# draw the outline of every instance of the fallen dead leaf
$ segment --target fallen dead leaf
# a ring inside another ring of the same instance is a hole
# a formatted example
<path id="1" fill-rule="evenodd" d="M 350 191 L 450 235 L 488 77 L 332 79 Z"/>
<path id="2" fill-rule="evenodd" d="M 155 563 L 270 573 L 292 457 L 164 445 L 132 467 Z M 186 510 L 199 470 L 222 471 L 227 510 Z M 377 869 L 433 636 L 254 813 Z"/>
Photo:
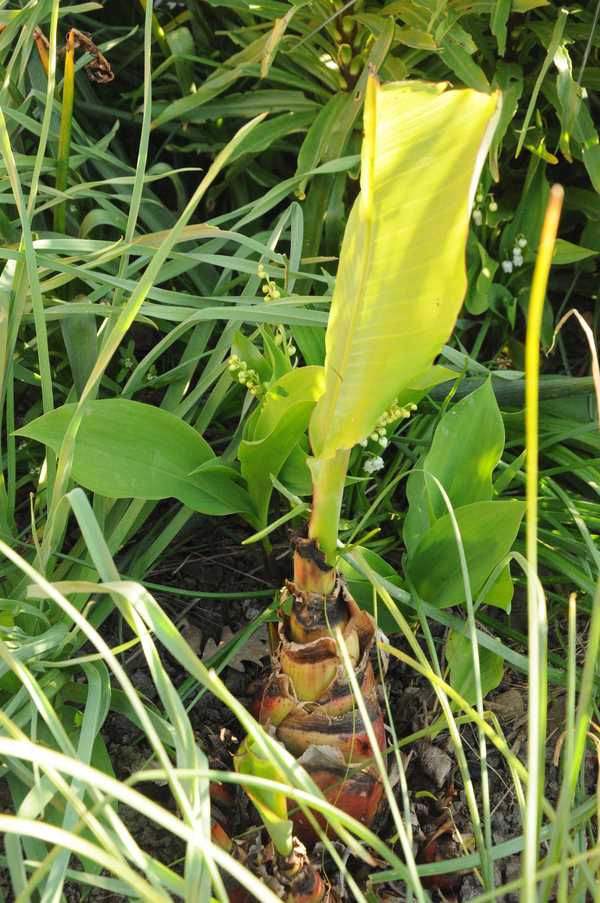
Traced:
<path id="1" fill-rule="evenodd" d="M 200 655 L 202 646 L 203 634 L 201 629 L 186 618 L 181 623 L 179 627 L 181 635 L 185 639 L 196 655 Z"/>
<path id="2" fill-rule="evenodd" d="M 228 662 L 228 667 L 244 674 L 245 670 L 243 662 L 251 662 L 260 665 L 261 659 L 269 654 L 268 635 L 266 625 L 262 625 L 234 654 Z M 241 630 L 235 634 L 229 627 L 225 626 L 218 644 L 212 637 L 207 640 L 201 660 L 205 663 L 214 656 L 217 651 L 227 645 L 241 634 Z"/>
<path id="3" fill-rule="evenodd" d="M 452 760 L 443 750 L 434 745 L 423 745 L 419 752 L 419 758 L 421 767 L 426 774 L 431 778 L 438 789 L 443 786 L 451 771 L 452 767 Z"/>
<path id="4" fill-rule="evenodd" d="M 510 722 L 517 720 L 524 714 L 525 708 L 525 702 L 521 693 L 515 688 L 511 688 L 497 696 L 488 703 L 490 709 L 497 714 L 501 721 Z"/>
<path id="5" fill-rule="evenodd" d="M 84 66 L 87 75 L 90 80 L 99 84 L 105 84 L 111 82 L 115 77 L 109 62 L 99 49 L 92 39 L 90 34 L 81 31 L 77 29 L 71 29 L 75 42 L 75 48 L 81 48 L 91 56 L 91 61 Z"/>

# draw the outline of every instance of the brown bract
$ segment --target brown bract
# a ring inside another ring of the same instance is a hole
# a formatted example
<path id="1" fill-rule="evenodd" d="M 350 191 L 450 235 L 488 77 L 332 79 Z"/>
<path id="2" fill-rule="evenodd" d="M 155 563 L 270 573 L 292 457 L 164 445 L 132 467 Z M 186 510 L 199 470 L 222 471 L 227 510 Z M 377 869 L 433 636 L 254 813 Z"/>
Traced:
<path id="1" fill-rule="evenodd" d="M 359 608 L 341 577 L 337 576 L 332 593 L 326 595 L 301 590 L 289 581 L 282 593 L 282 605 L 292 599 L 290 615 L 282 615 L 278 633 L 278 645 L 273 657 L 273 669 L 254 707 L 255 715 L 263 726 L 273 728 L 276 736 L 309 772 L 328 800 L 365 824 L 371 825 L 383 800 L 383 787 L 373 760 L 373 749 L 364 723 L 356 703 L 333 631 L 338 628 L 348 651 L 378 746 L 382 750 L 385 745 L 384 723 L 371 656 L 377 629 L 371 615 Z M 303 817 L 298 815 L 294 817 L 296 831 L 305 842 L 314 842 L 314 834 Z"/>
<path id="2" fill-rule="evenodd" d="M 271 842 L 264 844 L 260 835 L 249 843 L 240 842 L 233 844 L 228 851 L 232 852 L 235 858 L 248 868 L 285 903 L 330 903 L 332 897 L 317 869 L 311 864 L 305 846 L 296 838 L 289 856 L 280 856 Z M 249 903 L 250 899 L 254 899 L 247 890 L 234 880 L 226 879 L 227 892 L 231 903 Z M 218 841 L 213 834 L 213 841 Z"/>

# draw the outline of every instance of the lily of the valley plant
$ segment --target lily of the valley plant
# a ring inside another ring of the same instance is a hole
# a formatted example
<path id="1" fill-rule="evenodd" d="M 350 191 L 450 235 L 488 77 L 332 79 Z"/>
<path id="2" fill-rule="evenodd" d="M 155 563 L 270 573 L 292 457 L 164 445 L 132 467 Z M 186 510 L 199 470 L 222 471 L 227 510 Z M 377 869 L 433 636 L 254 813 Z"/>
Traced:
<path id="1" fill-rule="evenodd" d="M 354 204 L 346 228 L 326 337 L 326 356 L 323 382 L 315 384 L 320 395 L 309 421 L 312 511 L 306 535 L 295 539 L 293 580 L 282 591 L 282 613 L 269 677 L 257 705 L 257 717 L 296 756 L 331 802 L 371 826 L 383 801 L 383 782 L 373 762 L 373 748 L 351 690 L 339 646 L 340 636 L 352 663 L 377 743 L 383 751 L 385 735 L 372 654 L 377 629 L 372 616 L 358 607 L 336 567 L 339 517 L 351 448 L 373 434 L 390 409 L 396 409 L 409 388 L 423 379 L 450 334 L 466 290 L 465 249 L 471 205 L 499 105 L 499 98 L 469 90 L 448 90 L 447 84 L 398 83 L 381 86 L 371 77 L 365 103 L 360 195 Z M 311 837 L 303 816 L 296 816 L 295 827 L 302 838 Z M 236 766 L 246 771 L 251 750 L 246 748 Z M 364 764 L 364 768 L 348 770 L 349 764 Z M 280 852 L 290 853 L 288 839 Z"/>

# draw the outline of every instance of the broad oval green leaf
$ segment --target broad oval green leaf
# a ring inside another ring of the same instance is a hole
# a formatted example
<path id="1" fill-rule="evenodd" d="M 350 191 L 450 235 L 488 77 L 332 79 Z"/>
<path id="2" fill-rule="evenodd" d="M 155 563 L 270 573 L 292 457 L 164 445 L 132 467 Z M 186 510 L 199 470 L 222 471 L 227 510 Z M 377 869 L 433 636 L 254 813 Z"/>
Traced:
<path id="1" fill-rule="evenodd" d="M 446 504 L 435 481 L 427 476 L 431 474 L 439 480 L 455 508 L 479 501 L 492 500 L 492 475 L 501 457 L 505 440 L 504 425 L 491 383 L 489 378 L 483 385 L 451 407 L 442 417 L 436 429 L 431 447 L 421 464 L 409 476 L 407 487 L 409 507 L 404 526 L 403 537 L 410 555 L 433 522 L 447 513 Z"/>
<path id="2" fill-rule="evenodd" d="M 599 251 L 587 248 L 562 239 L 556 239 L 552 261 L 553 265 L 564 265 L 579 262 L 598 255 Z"/>
<path id="3" fill-rule="evenodd" d="M 192 33 L 188 27 L 181 26 L 165 32 L 165 40 L 174 59 L 175 68 L 178 82 L 182 95 L 191 94 L 194 75 L 194 64 L 192 59 L 195 49 L 195 42 Z"/>
<path id="4" fill-rule="evenodd" d="M 242 473 L 247 483 L 249 493 L 258 514 L 258 529 L 263 528 L 267 523 L 269 504 L 273 488 L 271 476 L 277 477 L 281 469 L 305 433 L 312 410 L 323 389 L 323 368 L 316 366 L 297 368 L 286 374 L 270 386 L 269 391 L 260 408 L 249 422 L 238 451 Z"/>
<path id="5" fill-rule="evenodd" d="M 469 90 L 446 90 L 447 85 L 400 81 L 380 87 L 371 78 L 365 105 L 365 138 L 362 151 L 361 194 L 352 208 L 343 242 L 326 341 L 326 389 L 311 418 L 310 435 L 315 457 L 333 457 L 339 449 L 349 449 L 370 433 L 378 417 L 402 391 L 429 368 L 450 334 L 466 290 L 465 247 L 472 199 L 490 141 L 499 104 L 499 93 L 488 95 Z"/>
<path id="6" fill-rule="evenodd" d="M 75 443 L 72 471 L 73 479 L 85 488 L 110 498 L 136 498 L 154 500 L 174 497 L 198 512 L 216 515 L 241 513 L 252 516 L 252 507 L 247 493 L 224 472 L 214 469 L 193 474 L 201 465 L 217 460 L 208 443 L 192 427 L 168 411 L 132 400 L 115 398 L 91 401 L 86 405 Z M 17 435 L 41 442 L 58 453 L 76 405 L 68 404 L 44 415 L 17 431 Z"/>
<path id="7" fill-rule="evenodd" d="M 304 440 L 301 440 L 294 448 L 288 457 L 280 472 L 279 480 L 289 491 L 297 496 L 309 496 L 312 492 L 312 477 L 307 463 L 308 453 Z"/>
<path id="8" fill-rule="evenodd" d="M 477 693 L 474 672 L 471 642 L 468 637 L 454 630 L 450 630 L 445 644 L 445 655 L 450 671 L 450 684 L 468 703 L 473 704 L 477 701 Z M 482 698 L 484 697 L 499 685 L 502 680 L 504 672 L 504 662 L 502 657 L 491 651 L 480 646 L 478 650 L 480 670 Z"/>
<path id="9" fill-rule="evenodd" d="M 472 595 L 476 595 L 497 565 L 509 554 L 516 538 L 526 505 L 518 500 L 476 502 L 454 510 L 458 524 L 467 564 Z M 408 573 L 419 595 L 428 602 L 442 609 L 465 601 L 465 593 L 456 538 L 450 516 L 446 515 L 435 522 L 420 542 L 413 557 L 408 564 Z"/>
<path id="10" fill-rule="evenodd" d="M 482 601 L 486 605 L 490 605 L 499 608 L 510 614 L 514 592 L 514 586 L 509 563 L 501 571 L 498 577 L 486 592 Z"/>

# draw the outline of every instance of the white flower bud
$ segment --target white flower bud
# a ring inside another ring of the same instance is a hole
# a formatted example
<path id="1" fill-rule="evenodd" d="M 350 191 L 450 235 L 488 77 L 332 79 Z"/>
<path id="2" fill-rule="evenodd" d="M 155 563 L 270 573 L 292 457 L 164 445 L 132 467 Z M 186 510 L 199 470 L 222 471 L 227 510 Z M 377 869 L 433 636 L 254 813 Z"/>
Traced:
<path id="1" fill-rule="evenodd" d="M 508 274 L 512 273 L 513 269 L 513 264 L 511 261 L 505 260 L 506 261 L 502 261 L 502 269 L 504 273 Z"/>
<path id="2" fill-rule="evenodd" d="M 476 226 L 481 226 L 483 221 L 483 216 L 482 212 L 479 208 L 475 208 L 472 213 L 472 219 Z"/>

